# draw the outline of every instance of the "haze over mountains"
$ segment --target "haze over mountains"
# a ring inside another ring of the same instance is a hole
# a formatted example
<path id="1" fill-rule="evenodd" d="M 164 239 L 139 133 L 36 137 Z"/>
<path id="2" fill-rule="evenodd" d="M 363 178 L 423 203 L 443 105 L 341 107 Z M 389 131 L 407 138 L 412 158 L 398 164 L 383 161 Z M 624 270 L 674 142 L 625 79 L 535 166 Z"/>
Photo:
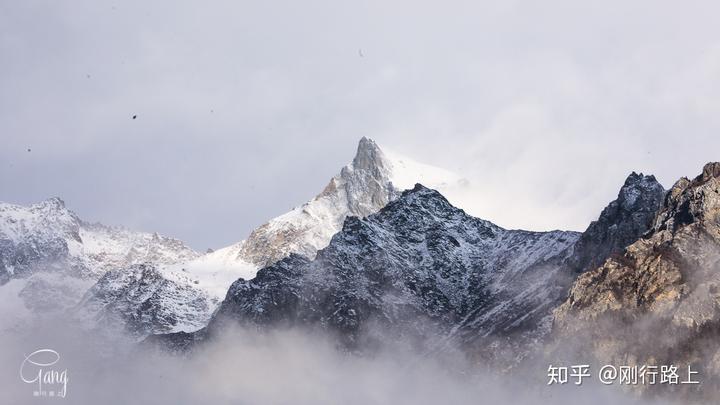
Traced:
<path id="1" fill-rule="evenodd" d="M 185 262 L 158 266 L 149 265 L 113 271 L 105 274 L 84 298 L 82 305 L 85 315 L 99 319 L 112 319 L 114 323 L 125 323 L 130 331 L 140 336 L 155 333 L 196 330 L 206 325 L 212 313 L 225 296 L 230 285 L 239 277 L 252 278 L 259 268 L 273 263 L 293 253 L 312 258 L 318 249 L 325 247 L 332 236 L 339 230 L 347 216 L 364 216 L 376 212 L 396 197 L 415 178 L 442 190 L 464 187 L 465 181 L 459 176 L 445 170 L 422 164 L 398 155 L 386 155 L 371 139 L 361 138 L 353 161 L 341 170 L 315 198 L 285 214 L 273 219 L 251 232 L 248 238 L 232 245 Z"/>
<path id="2" fill-rule="evenodd" d="M 69 310 L 75 306 L 86 291 L 99 278 L 109 271 L 142 263 L 170 264 L 195 258 L 200 255 L 178 240 L 152 233 L 136 232 L 122 228 L 84 222 L 76 215 L 67 209 L 60 198 L 52 198 L 28 207 L 0 203 L 0 294 L 3 298 L 2 315 L 5 320 L 1 328 L 7 328 L 27 322 L 34 315 L 45 315 L 49 316 Z"/>
<path id="3" fill-rule="evenodd" d="M 633 362 L 665 360 L 699 364 L 712 383 L 720 381 L 717 300 L 720 241 L 720 163 L 707 164 L 697 179 L 680 179 L 667 193 L 653 176 L 630 173 L 616 197 L 583 232 L 509 230 L 469 215 L 442 195 L 467 186 L 461 176 L 381 150 L 372 140 L 362 138 L 352 162 L 343 168 L 315 198 L 255 229 L 247 238 L 227 247 L 201 254 L 172 238 L 83 222 L 56 197 L 29 207 L 0 204 L 0 297 L 6 302 L 3 329 L 11 330 L 53 313 L 69 314 L 89 331 L 115 331 L 151 343 L 173 352 L 190 353 L 235 327 L 256 331 L 299 328 L 333 336 L 339 347 L 357 353 L 371 352 L 387 343 L 403 344 L 426 353 L 459 350 L 478 363 L 502 365 L 508 371 L 525 361 L 542 357 L 571 359 L 576 353 L 589 353 L 595 361 Z M 637 339 L 649 334 L 659 341 L 649 344 Z"/>
<path id="4" fill-rule="evenodd" d="M 581 352 L 597 363 L 614 364 L 674 364 L 684 371 L 689 366 L 702 374 L 703 387 L 685 386 L 683 390 L 692 390 L 703 399 L 716 399 L 720 378 L 720 163 L 708 163 L 695 179 L 680 178 L 668 192 L 647 233 L 626 248 L 623 254 L 612 257 L 596 268 L 580 276 L 572 288 L 566 301 L 554 311 L 558 345 L 572 341 L 573 351 L 567 345 L 560 350 L 567 359 Z"/>
<path id="5" fill-rule="evenodd" d="M 651 228 L 652 218 L 645 213 L 657 208 L 665 192 L 653 177 L 631 173 L 617 196 L 584 234 L 564 231 L 538 232 L 504 229 L 487 221 L 472 217 L 450 204 L 440 193 L 418 184 L 376 213 L 365 218 L 349 217 L 326 249 L 320 250 L 314 260 L 295 255 L 261 270 L 255 278 L 235 282 L 207 328 L 193 334 L 179 333 L 151 339 L 176 350 L 186 350 L 235 324 L 252 328 L 299 327 L 324 330 L 338 336 L 346 347 L 352 350 L 375 347 L 382 341 L 400 341 L 432 351 L 461 347 L 478 357 L 506 366 L 519 362 L 539 348 L 552 329 L 552 312 L 565 298 L 568 290 L 587 256 L 599 261 L 623 251 L 622 239 L 635 240 Z"/>
<path id="6" fill-rule="evenodd" d="M 202 255 L 179 242 L 168 238 L 84 223 L 57 198 L 27 208 L 6 204 L 3 210 L 6 225 L 3 229 L 0 281 L 20 279 L 12 289 L 27 297 L 26 274 L 33 285 L 36 278 L 53 279 L 35 288 L 39 290 L 34 301 L 43 301 L 72 284 L 72 292 L 64 301 L 63 311 L 82 302 L 75 313 L 92 325 L 98 322 L 103 328 L 119 324 L 139 335 L 172 331 L 192 331 L 204 326 L 232 282 L 240 277 L 251 278 L 259 268 L 294 253 L 313 258 L 316 251 L 326 245 L 348 215 L 364 216 L 377 211 L 418 180 L 440 190 L 462 189 L 467 182 L 456 174 L 392 153 L 385 153 L 371 139 L 361 138 L 354 160 L 340 171 L 314 199 L 268 222 L 252 232 L 248 238 L 230 246 Z M 48 307 L 58 306 L 49 299 Z"/>

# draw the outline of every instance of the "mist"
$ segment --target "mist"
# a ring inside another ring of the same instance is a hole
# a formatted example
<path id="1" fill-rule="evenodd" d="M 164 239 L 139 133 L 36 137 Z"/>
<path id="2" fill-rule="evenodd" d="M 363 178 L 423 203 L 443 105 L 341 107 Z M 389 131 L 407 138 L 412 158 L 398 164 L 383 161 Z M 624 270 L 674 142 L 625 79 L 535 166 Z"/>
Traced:
<path id="1" fill-rule="evenodd" d="M 47 321 L 22 332 L 4 332 L 0 339 L 0 388 L 5 398 L 13 398 L 13 404 L 47 403 L 54 398 L 33 398 L 34 384 L 22 383 L 18 371 L 25 356 L 38 349 L 51 348 L 60 356 L 58 363 L 45 369 L 67 370 L 67 398 L 54 400 L 75 404 L 199 404 L 411 404 L 418 405 L 443 403 L 460 404 L 572 404 L 579 400 L 591 404 L 636 404 L 639 400 L 612 387 L 585 385 L 546 386 L 547 364 L 535 364 L 516 374 L 504 374 L 470 362 L 459 351 L 447 350 L 439 355 L 424 355 L 405 348 L 390 345 L 372 354 L 358 355 L 339 350 L 330 337 L 296 329 L 259 332 L 240 329 L 227 330 L 222 336 L 186 355 L 171 354 L 130 340 L 87 333 L 60 321 Z M 54 389 L 51 384 L 42 389 Z"/>

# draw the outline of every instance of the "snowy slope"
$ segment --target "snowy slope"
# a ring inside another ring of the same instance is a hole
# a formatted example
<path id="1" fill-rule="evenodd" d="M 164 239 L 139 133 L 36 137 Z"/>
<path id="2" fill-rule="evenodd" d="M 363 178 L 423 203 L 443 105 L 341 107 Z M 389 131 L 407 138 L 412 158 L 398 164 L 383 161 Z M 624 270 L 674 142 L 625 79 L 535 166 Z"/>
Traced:
<path id="1" fill-rule="evenodd" d="M 153 337 L 149 340 L 172 350 L 185 350 L 222 330 L 228 322 L 262 328 L 298 325 L 332 330 L 351 350 L 377 346 L 378 341 L 404 339 L 414 346 L 419 344 L 432 352 L 459 344 L 477 356 L 496 361 L 504 368 L 518 363 L 541 345 L 552 329 L 552 309 L 562 302 L 577 273 L 577 263 L 590 254 L 593 259 L 601 260 L 624 249 L 623 239 L 641 237 L 650 225 L 645 222 L 665 192 L 654 178 L 632 173 L 617 196 L 584 234 L 563 231 L 537 232 L 504 229 L 487 221 L 472 217 L 449 203 L 440 193 L 418 184 L 377 212 L 364 218 L 349 217 L 328 245 L 311 259 L 300 255 L 292 255 L 259 271 L 253 279 L 238 279 L 230 288 L 226 297 L 207 327 L 192 334 L 180 333 Z"/>
<path id="2" fill-rule="evenodd" d="M 536 343 L 547 331 L 539 326 L 550 319 L 550 310 L 564 295 L 565 290 L 559 280 L 563 263 L 580 233 L 563 231 L 537 232 L 504 229 L 484 220 L 472 217 L 452 205 L 439 193 L 418 184 L 377 212 L 365 218 L 349 217 L 327 247 L 319 252 L 313 260 L 294 255 L 259 271 L 255 279 L 235 281 L 207 329 L 193 335 L 179 334 L 167 337 L 166 343 L 183 345 L 188 342 L 173 342 L 175 338 L 202 339 L 234 322 L 256 326 L 291 325 L 328 329 L 336 333 L 350 349 L 372 346 L 379 339 L 406 339 L 413 344 L 423 342 L 434 348 L 451 340 L 485 349 L 513 334 L 531 331 L 525 338 L 516 340 L 519 345 Z M 482 353 L 492 354 L 493 348 Z"/>
<path id="3" fill-rule="evenodd" d="M 80 222 L 78 218 L 64 207 L 64 203 L 59 198 L 52 198 L 29 207 L 0 203 L 0 285 L 12 278 L 27 276 L 36 269 L 51 269 L 57 266 L 67 268 L 79 276 L 93 271 L 84 266 L 81 255 Z"/>
<path id="4" fill-rule="evenodd" d="M 230 284 L 238 278 L 251 279 L 259 269 L 294 253 L 312 258 L 317 251 L 327 246 L 332 236 L 340 230 L 346 217 L 350 215 L 364 217 L 376 212 L 398 196 L 402 190 L 409 189 L 419 182 L 440 191 L 450 188 L 464 187 L 468 182 L 456 174 L 443 169 L 417 162 L 393 152 L 385 152 L 373 141 L 367 138 L 361 138 L 356 155 L 352 162 L 343 168 L 339 174 L 333 177 L 323 191 L 311 200 L 253 230 L 248 238 L 232 245 L 204 255 L 194 260 L 169 266 L 163 266 L 161 270 L 172 278 L 179 272 L 213 289 L 217 289 L 218 297 L 223 298 Z"/>
<path id="5" fill-rule="evenodd" d="M 225 295 L 230 284 L 240 277 L 253 277 L 257 270 L 256 266 L 237 257 L 240 246 L 236 244 L 204 255 L 194 260 L 183 263 L 161 266 L 161 271 L 168 279 L 180 282 L 188 282 L 204 290 L 212 297 L 220 299 Z"/>
<path id="6" fill-rule="evenodd" d="M 51 316 L 59 311 L 66 311 L 75 306 L 87 290 L 109 270 L 147 263 L 168 265 L 197 258 L 199 254 L 177 240 L 152 233 L 136 232 L 125 229 L 83 222 L 78 216 L 66 208 L 64 202 L 58 198 L 53 198 L 28 206 L 0 203 L 0 294 L 6 304 L 13 302 L 16 308 L 21 302 L 24 310 L 2 311 L 0 317 L 5 325 L 16 325 L 29 320 L 28 314 L 35 316 Z"/>
<path id="7" fill-rule="evenodd" d="M 441 192 L 446 192 L 451 189 L 468 186 L 468 180 L 451 171 L 438 167 L 415 161 L 394 151 L 385 148 L 382 151 L 390 169 L 390 174 L 389 179 L 397 189 L 402 190 L 412 189 L 416 183 L 420 183 Z"/>
<path id="8" fill-rule="evenodd" d="M 101 288 L 94 288 L 84 299 L 85 307 L 98 311 L 94 316 L 100 318 L 118 318 L 107 311 L 120 312 L 127 323 L 131 332 L 139 334 L 192 331 L 204 326 L 232 283 L 239 278 L 252 279 L 260 268 L 270 265 L 294 253 L 310 258 L 314 257 L 317 251 L 327 246 L 334 234 L 341 230 L 343 223 L 348 216 L 365 217 L 378 211 L 400 195 L 401 191 L 419 182 L 441 190 L 453 187 L 464 187 L 466 181 L 452 172 L 418 162 L 394 153 L 384 153 L 373 140 L 361 138 L 354 159 L 340 171 L 316 197 L 287 213 L 273 219 L 251 232 L 248 239 L 188 261 L 167 265 L 158 265 L 153 271 L 162 276 L 164 288 L 170 291 L 165 299 L 159 299 L 157 290 L 143 296 L 155 297 L 150 305 L 147 301 L 126 300 L 122 294 L 104 294 Z M 149 313 L 172 313 L 174 308 L 182 308 L 184 297 L 175 291 L 193 291 L 193 295 L 206 296 L 207 310 L 175 317 L 158 316 L 159 323 L 146 322 L 138 323 L 132 321 L 145 317 Z M 147 277 L 121 277 L 116 273 L 108 273 L 99 284 L 127 290 L 125 296 L 134 295 L 141 289 L 157 289 L 157 284 L 146 284 Z M 170 288 L 168 283 L 176 283 L 176 287 Z"/>
<path id="9" fill-rule="evenodd" d="M 200 256 L 199 252 L 194 251 L 179 240 L 163 236 L 156 233 L 149 233 L 133 231 L 124 228 L 107 226 L 99 224 L 93 224 L 83 223 L 80 229 L 80 235 L 82 242 L 82 252 L 87 259 L 90 266 L 103 273 L 110 269 L 145 263 L 164 264 L 168 265 L 194 259 Z"/>
<path id="10" fill-rule="evenodd" d="M 359 143 L 356 155 L 352 162 L 343 168 L 339 174 L 333 177 L 323 191 L 310 201 L 281 216 L 274 219 L 254 230 L 246 241 L 241 243 L 238 258 L 254 264 L 259 268 L 272 264 L 292 253 L 296 253 L 309 258 L 313 258 L 317 251 L 327 246 L 332 236 L 340 230 L 344 221 L 347 216 L 365 217 L 378 211 L 391 201 L 398 197 L 402 191 L 413 187 L 417 182 L 442 192 L 450 188 L 464 187 L 467 181 L 449 171 L 417 162 L 393 152 L 385 152 L 373 141 L 367 138 L 362 138 Z"/>
<path id="11" fill-rule="evenodd" d="M 0 280 L 28 276 L 35 271 L 56 270 L 83 278 L 97 279 L 109 269 L 143 263 L 157 263 L 168 264 L 195 259 L 199 254 L 178 240 L 151 233 L 137 232 L 121 228 L 83 222 L 72 212 L 66 208 L 64 202 L 58 198 L 52 198 L 27 207 L 0 202 Z"/>

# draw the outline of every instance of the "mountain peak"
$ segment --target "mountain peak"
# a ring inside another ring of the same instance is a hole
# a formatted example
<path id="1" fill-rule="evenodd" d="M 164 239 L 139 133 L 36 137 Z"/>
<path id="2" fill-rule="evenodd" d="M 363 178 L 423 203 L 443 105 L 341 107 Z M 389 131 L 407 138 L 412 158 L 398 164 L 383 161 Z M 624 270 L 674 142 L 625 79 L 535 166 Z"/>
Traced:
<path id="1" fill-rule="evenodd" d="M 308 258 L 314 258 L 317 251 L 327 246 L 333 235 L 340 231 L 347 216 L 366 217 L 377 212 L 391 201 L 396 200 L 404 189 L 411 188 L 418 182 L 443 190 L 459 183 L 461 178 L 453 173 L 436 167 L 416 162 L 411 159 L 383 150 L 371 138 L 363 137 L 359 141 L 356 153 L 351 163 L 343 167 L 338 175 L 331 178 L 325 189 L 312 200 L 284 215 L 274 219 L 254 230 L 238 251 L 237 256 L 258 267 L 265 267 L 278 261 L 292 253 L 299 254 Z M 416 186 L 415 192 L 419 193 L 436 191 Z M 447 201 L 440 195 L 441 200 L 429 199 L 435 201 Z M 415 203 L 420 206 L 429 206 Z"/>
<path id="2" fill-rule="evenodd" d="M 664 195 L 664 189 L 653 175 L 645 175 L 641 173 L 632 172 L 626 179 L 618 194 L 618 202 L 623 210 L 632 211 L 638 204 L 642 206 L 646 206 L 649 198 L 652 202 L 653 209 L 657 209 L 656 204 L 657 197 Z"/>
<path id="3" fill-rule="evenodd" d="M 624 186 L 627 186 L 635 184 L 645 183 L 652 182 L 656 182 L 655 176 L 651 175 L 644 175 L 642 172 L 640 173 L 633 171 L 628 176 L 625 181 Z"/>
<path id="4" fill-rule="evenodd" d="M 187 347 L 186 338 L 199 342 L 212 335 L 231 322 L 260 326 L 301 324 L 305 328 L 323 328 L 337 333 L 348 349 L 361 348 L 365 342 L 378 343 L 383 336 L 410 337 L 414 345 L 422 345 L 431 330 L 448 339 L 460 339 L 479 348 L 495 347 L 489 342 L 478 339 L 496 333 L 500 341 L 517 331 L 530 329 L 547 318 L 549 305 L 561 297 L 562 291 L 554 285 L 555 264 L 576 240 L 578 234 L 563 232 L 532 232 L 502 229 L 451 206 L 439 192 L 415 182 L 414 186 L 370 216 L 348 215 L 340 230 L 334 233 L 328 245 L 319 251 L 312 261 L 294 254 L 259 271 L 253 280 L 236 280 L 205 330 L 194 335 L 168 335 L 159 341 L 171 340 L 174 347 Z M 368 337 L 364 332 L 370 326 L 384 333 Z M 526 283 L 512 283 L 516 277 L 534 281 Z M 437 347 L 433 339 L 427 339 L 428 347 Z M 535 341 L 540 337 L 533 335 L 527 339 Z M 535 280 L 546 284 L 535 286 Z"/>
<path id="5" fill-rule="evenodd" d="M 720 162 L 708 162 L 703 168 L 702 174 L 696 178 L 696 181 L 706 182 L 714 178 L 720 178 Z"/>
<path id="6" fill-rule="evenodd" d="M 720 190 L 720 163 L 712 162 L 705 165 L 701 174 L 691 181 L 686 178 L 679 179 L 669 192 L 663 208 L 656 218 L 654 227 L 655 231 L 669 230 L 673 233 L 685 226 L 699 221 L 712 223 L 717 221 L 720 216 L 720 199 L 717 195 Z"/>
<path id="7" fill-rule="evenodd" d="M 58 210 L 66 208 L 65 207 L 65 203 L 61 198 L 57 197 L 51 197 L 37 204 L 40 207 L 54 209 Z"/>
<path id="8" fill-rule="evenodd" d="M 595 268 L 603 263 L 607 257 L 622 250 L 648 231 L 651 227 L 656 214 L 661 207 L 665 194 L 665 190 L 653 176 L 640 173 L 632 172 L 626 179 L 618 194 L 617 199 L 609 203 L 603 210 L 598 219 L 592 222 L 583 234 L 575 247 L 575 251 L 568 262 L 576 272 L 584 272 Z"/>
<path id="9" fill-rule="evenodd" d="M 631 358 L 639 365 L 661 358 L 684 364 L 697 363 L 700 369 L 717 370 L 718 335 L 720 314 L 717 304 L 718 297 L 717 286 L 718 253 L 720 248 L 720 163 L 708 163 L 693 181 L 683 178 L 677 181 L 664 198 L 662 207 L 655 217 L 653 228 L 640 239 L 628 246 L 621 255 L 611 257 L 600 266 L 581 276 L 576 280 L 567 299 L 555 312 L 553 327 L 558 349 L 564 353 L 572 351 L 604 364 Z M 566 344 L 571 342 L 578 345 L 570 351 Z M 720 374 L 714 373 L 712 377 L 716 381 Z"/>
<path id="10" fill-rule="evenodd" d="M 359 142 L 356 154 L 352 163 L 354 169 L 359 170 L 365 169 L 366 170 L 371 170 L 376 168 L 385 166 L 385 156 L 377 144 L 371 139 L 366 137 L 362 137 Z"/>
<path id="11" fill-rule="evenodd" d="M 402 196 L 413 195 L 420 195 L 438 197 L 445 198 L 437 191 L 432 189 L 425 186 L 420 183 L 416 183 L 412 189 L 409 189 L 402 192 Z"/>
<path id="12" fill-rule="evenodd" d="M 403 191 L 399 199 L 412 200 L 417 199 L 421 199 L 425 201 L 434 201 L 445 205 L 452 206 L 447 200 L 441 193 L 436 190 L 426 187 L 420 183 L 416 183 L 414 187 L 410 189 Z"/>
<path id="13" fill-rule="evenodd" d="M 450 210 L 455 211 L 461 211 L 455 207 L 439 192 L 433 189 L 427 187 L 417 182 L 413 188 L 403 191 L 398 199 L 389 204 L 395 207 L 405 206 L 417 211 L 420 207 L 420 212 L 424 210 L 437 212 Z M 395 209 L 389 207 L 388 210 Z"/>

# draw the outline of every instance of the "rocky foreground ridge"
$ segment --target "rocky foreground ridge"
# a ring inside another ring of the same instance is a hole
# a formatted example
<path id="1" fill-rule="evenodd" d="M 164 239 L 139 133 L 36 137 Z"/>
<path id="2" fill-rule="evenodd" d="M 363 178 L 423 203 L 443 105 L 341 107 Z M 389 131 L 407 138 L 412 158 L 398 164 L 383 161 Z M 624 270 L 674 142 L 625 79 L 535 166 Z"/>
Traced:
<path id="1" fill-rule="evenodd" d="M 597 363 L 639 365 L 675 364 L 684 367 L 691 365 L 700 370 L 703 377 L 705 392 L 717 391 L 720 370 L 720 163 L 708 163 L 700 175 L 693 179 L 681 178 L 669 190 L 649 232 L 629 246 L 622 255 L 613 255 L 599 267 L 580 276 L 572 288 L 566 301 L 554 311 L 556 341 L 563 349 L 554 348 L 556 355 L 577 356 L 581 353 Z"/>

